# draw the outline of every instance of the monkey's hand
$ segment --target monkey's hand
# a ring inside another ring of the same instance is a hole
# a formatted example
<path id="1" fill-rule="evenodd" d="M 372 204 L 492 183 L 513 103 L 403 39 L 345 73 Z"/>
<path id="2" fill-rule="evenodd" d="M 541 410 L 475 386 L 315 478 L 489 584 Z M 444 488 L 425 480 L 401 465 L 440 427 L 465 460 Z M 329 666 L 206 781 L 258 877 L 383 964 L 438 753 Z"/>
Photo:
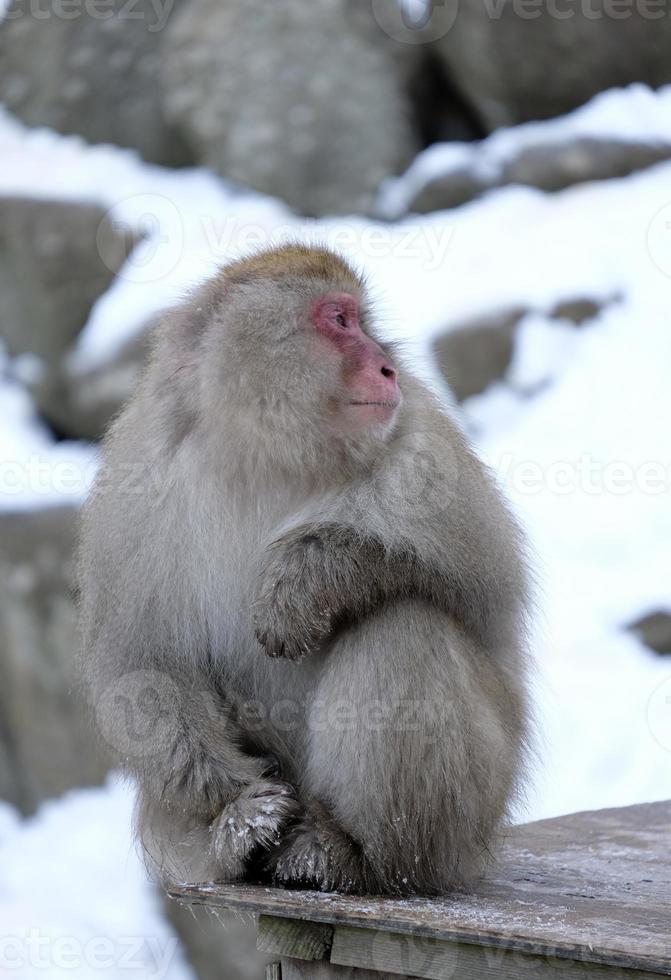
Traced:
<path id="1" fill-rule="evenodd" d="M 335 610 L 334 593 L 337 584 L 325 572 L 325 544 L 316 534 L 289 535 L 270 546 L 257 585 L 257 597 L 251 606 L 257 639 L 270 657 L 297 661 L 316 649 L 332 630 Z"/>

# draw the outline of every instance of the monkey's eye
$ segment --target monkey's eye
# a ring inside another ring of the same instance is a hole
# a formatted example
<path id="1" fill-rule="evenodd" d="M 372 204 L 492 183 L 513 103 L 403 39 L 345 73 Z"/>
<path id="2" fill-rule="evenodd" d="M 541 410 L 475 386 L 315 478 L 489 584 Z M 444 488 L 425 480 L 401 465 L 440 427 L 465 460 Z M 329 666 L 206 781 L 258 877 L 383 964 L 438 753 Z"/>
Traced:
<path id="1" fill-rule="evenodd" d="M 347 322 L 345 316 L 341 313 L 339 313 L 335 318 L 337 323 L 342 327 L 347 327 Z"/>

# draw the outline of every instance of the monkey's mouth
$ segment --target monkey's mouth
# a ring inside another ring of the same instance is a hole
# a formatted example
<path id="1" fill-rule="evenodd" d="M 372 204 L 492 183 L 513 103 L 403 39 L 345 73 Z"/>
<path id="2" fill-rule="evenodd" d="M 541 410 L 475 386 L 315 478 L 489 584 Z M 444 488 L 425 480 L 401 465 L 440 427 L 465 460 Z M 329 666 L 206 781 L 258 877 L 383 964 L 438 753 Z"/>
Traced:
<path id="1" fill-rule="evenodd" d="M 397 409 L 400 403 L 398 400 L 389 401 L 391 400 L 368 400 L 366 401 L 352 401 L 348 403 L 353 406 L 368 407 L 379 407 L 389 409 Z"/>

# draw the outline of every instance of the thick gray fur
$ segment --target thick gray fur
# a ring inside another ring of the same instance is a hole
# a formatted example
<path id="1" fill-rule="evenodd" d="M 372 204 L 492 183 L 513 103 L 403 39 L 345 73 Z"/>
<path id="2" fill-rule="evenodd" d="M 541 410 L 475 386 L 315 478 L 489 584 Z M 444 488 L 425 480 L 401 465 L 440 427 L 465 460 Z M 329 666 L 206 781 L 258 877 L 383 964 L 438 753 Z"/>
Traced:
<path id="1" fill-rule="evenodd" d="M 305 316 L 311 302 L 327 291 L 346 290 L 360 295 L 367 332 L 372 321 L 363 285 L 342 261 L 326 252 L 289 247 L 225 269 L 162 321 L 144 383 L 113 425 L 104 445 L 105 467 L 85 512 L 80 567 L 83 671 L 96 722 L 126 770 L 139 782 L 137 826 L 150 868 L 165 881 L 270 876 L 284 884 L 393 893 L 440 892 L 469 886 L 482 871 L 523 775 L 527 734 L 525 643 L 527 588 L 520 536 L 491 476 L 466 443 L 461 432 L 425 387 L 397 364 L 403 402 L 393 427 L 372 433 L 335 437 L 329 426 L 329 400 L 338 384 L 320 360 Z"/>

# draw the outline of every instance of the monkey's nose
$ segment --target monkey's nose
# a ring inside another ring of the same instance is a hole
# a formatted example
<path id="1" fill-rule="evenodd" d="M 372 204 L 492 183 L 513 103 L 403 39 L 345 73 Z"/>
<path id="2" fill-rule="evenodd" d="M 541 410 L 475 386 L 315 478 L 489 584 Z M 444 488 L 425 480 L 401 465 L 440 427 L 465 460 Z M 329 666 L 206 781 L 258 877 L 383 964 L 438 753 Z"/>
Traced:
<path id="1" fill-rule="evenodd" d="M 396 372 L 394 368 L 385 364 L 381 368 L 381 374 L 386 378 L 392 381 L 392 382 L 396 381 Z"/>

